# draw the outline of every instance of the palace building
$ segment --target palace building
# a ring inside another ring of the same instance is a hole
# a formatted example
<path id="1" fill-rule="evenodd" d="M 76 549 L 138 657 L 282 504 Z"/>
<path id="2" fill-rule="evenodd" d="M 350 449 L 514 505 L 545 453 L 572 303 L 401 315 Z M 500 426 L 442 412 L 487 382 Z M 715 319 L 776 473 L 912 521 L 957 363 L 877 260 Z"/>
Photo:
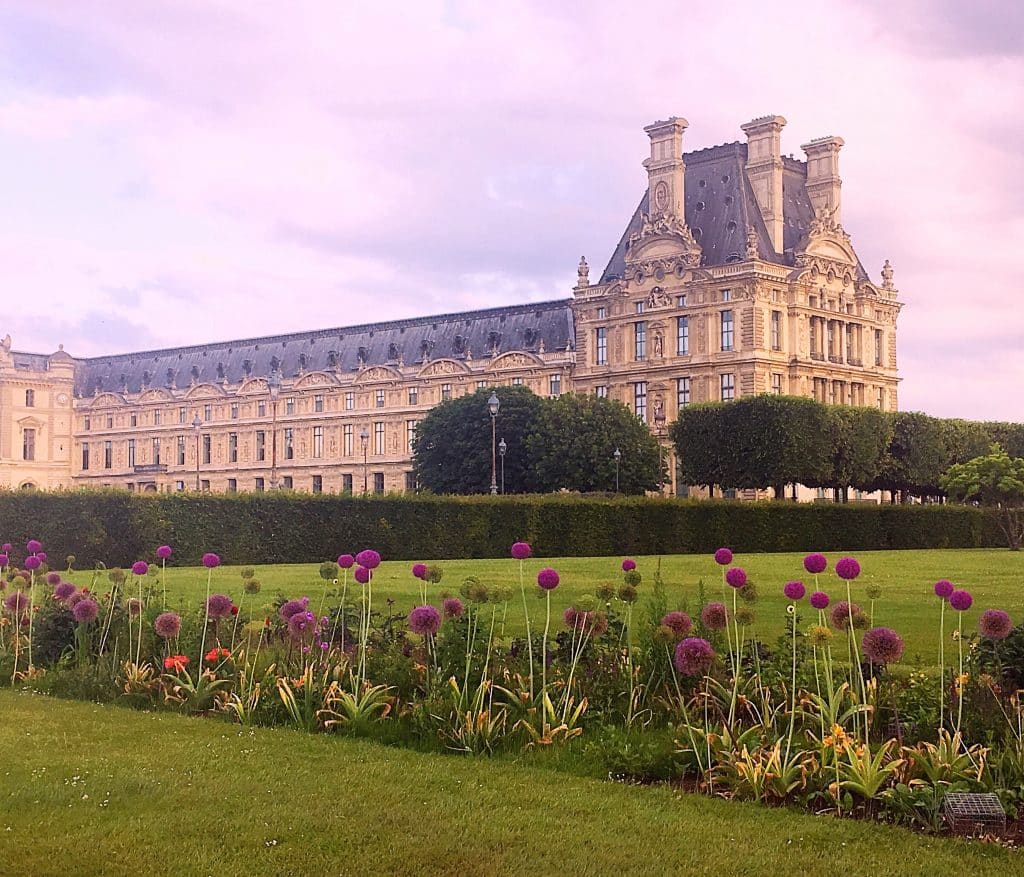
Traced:
<path id="1" fill-rule="evenodd" d="M 782 116 L 766 116 L 741 126 L 746 140 L 684 153 L 685 119 L 675 117 L 648 126 L 647 188 L 596 283 L 582 258 L 571 298 L 453 314 L 77 360 L 61 349 L 49 355 L 14 352 L 9 336 L 0 343 L 0 486 L 51 489 L 84 485 L 121 487 L 142 492 L 188 490 L 255 491 L 279 487 L 314 492 L 385 492 L 414 490 L 410 451 L 417 423 L 437 403 L 485 387 L 519 383 L 542 395 L 593 393 L 623 402 L 660 437 L 671 457 L 667 427 L 685 404 L 762 393 L 808 396 L 829 403 L 897 408 L 896 322 L 901 307 L 887 261 L 876 284 L 862 265 L 841 222 L 840 137 L 823 137 L 803 145 L 804 162 L 781 154 Z"/>

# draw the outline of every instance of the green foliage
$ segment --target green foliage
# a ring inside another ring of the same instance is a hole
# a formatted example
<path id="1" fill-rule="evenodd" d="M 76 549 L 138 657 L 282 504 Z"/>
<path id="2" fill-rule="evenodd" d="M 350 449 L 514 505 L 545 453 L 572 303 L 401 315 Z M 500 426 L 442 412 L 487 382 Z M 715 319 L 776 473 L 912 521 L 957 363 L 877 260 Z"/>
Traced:
<path id="1" fill-rule="evenodd" d="M 952 498 L 964 502 L 976 503 L 989 510 L 1003 532 L 1011 550 L 1019 550 L 1024 537 L 1024 517 L 1020 511 L 1024 504 L 1024 459 L 1011 457 L 998 446 L 993 446 L 989 454 L 952 466 L 941 480 L 942 486 Z"/>

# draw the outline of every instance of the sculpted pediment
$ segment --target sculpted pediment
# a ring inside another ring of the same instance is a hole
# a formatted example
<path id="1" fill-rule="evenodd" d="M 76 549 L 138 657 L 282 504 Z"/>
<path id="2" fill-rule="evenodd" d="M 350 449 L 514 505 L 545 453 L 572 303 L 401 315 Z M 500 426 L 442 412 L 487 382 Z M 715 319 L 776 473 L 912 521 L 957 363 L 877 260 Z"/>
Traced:
<path id="1" fill-rule="evenodd" d="M 90 402 L 88 407 L 92 408 L 109 407 L 114 407 L 126 404 L 125 398 L 118 394 L 111 392 L 103 392 L 98 395 Z"/>
<path id="2" fill-rule="evenodd" d="M 355 383 L 362 383 L 400 380 L 402 376 L 397 369 L 387 366 L 380 365 L 365 368 L 358 373 L 355 379 Z"/>
<path id="3" fill-rule="evenodd" d="M 318 371 L 305 375 L 294 384 L 297 389 L 334 385 L 337 384 L 337 380 L 332 376 L 324 372 Z"/>
<path id="4" fill-rule="evenodd" d="M 640 262 L 655 260 L 677 260 L 683 267 L 694 267 L 700 264 L 701 256 L 701 249 L 690 229 L 683 220 L 671 214 L 664 213 L 654 217 L 642 214 L 641 228 L 630 235 L 626 253 L 626 264 L 631 267 Z"/>
<path id="5" fill-rule="evenodd" d="M 245 381 L 239 388 L 236 395 L 251 395 L 264 394 L 268 393 L 268 384 L 266 379 L 262 378 L 255 378 Z"/>
<path id="6" fill-rule="evenodd" d="M 442 375 L 465 374 L 470 373 L 471 369 L 463 363 L 452 359 L 441 359 L 431 362 L 424 366 L 418 373 L 419 377 L 428 377 L 436 375 Z"/>
<path id="7" fill-rule="evenodd" d="M 531 353 L 520 351 L 512 351 L 500 355 L 491 362 L 490 370 L 494 371 L 508 369 L 529 368 L 544 364 L 541 358 Z"/>
<path id="8" fill-rule="evenodd" d="M 143 392 L 140 396 L 138 402 L 156 402 L 169 400 L 173 398 L 169 391 L 161 389 L 151 389 Z"/>
<path id="9" fill-rule="evenodd" d="M 201 383 L 189 389 L 185 394 L 185 398 L 190 399 L 194 399 L 206 397 L 224 397 L 226 394 L 222 387 L 209 383 Z"/>

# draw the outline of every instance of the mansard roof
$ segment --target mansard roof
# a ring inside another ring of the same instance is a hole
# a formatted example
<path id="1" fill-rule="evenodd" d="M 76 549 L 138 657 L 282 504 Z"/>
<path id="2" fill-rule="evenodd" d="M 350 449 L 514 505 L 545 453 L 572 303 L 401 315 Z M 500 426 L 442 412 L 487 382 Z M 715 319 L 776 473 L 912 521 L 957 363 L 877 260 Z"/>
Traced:
<path id="1" fill-rule="evenodd" d="M 268 377 L 276 366 L 287 379 L 310 371 L 355 372 L 360 366 L 414 364 L 445 358 L 487 360 L 510 351 L 565 351 L 574 345 L 574 323 L 569 299 L 249 339 L 78 360 L 75 391 L 82 396 L 102 391 L 137 393 L 146 387 L 184 389 L 195 383 L 237 383 L 252 377 Z"/>
<path id="2" fill-rule="evenodd" d="M 745 249 L 746 229 L 752 225 L 757 233 L 759 259 L 783 265 L 794 265 L 793 250 L 804 235 L 815 214 L 805 189 L 806 163 L 787 156 L 783 157 L 784 253 L 775 251 L 746 173 L 747 143 L 733 142 L 683 154 L 685 164 L 684 201 L 685 220 L 702 250 L 701 266 L 716 266 L 742 260 Z M 646 190 L 602 275 L 601 284 L 623 276 L 629 237 L 641 228 L 643 214 L 649 213 L 648 196 Z M 858 262 L 858 279 L 867 279 L 866 273 Z"/>

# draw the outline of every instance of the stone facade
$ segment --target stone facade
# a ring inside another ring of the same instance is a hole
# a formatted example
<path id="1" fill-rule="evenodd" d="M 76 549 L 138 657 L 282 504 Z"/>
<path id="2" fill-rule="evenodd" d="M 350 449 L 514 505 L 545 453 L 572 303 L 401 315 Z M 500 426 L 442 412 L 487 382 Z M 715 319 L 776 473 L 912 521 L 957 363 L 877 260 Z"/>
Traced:
<path id="1" fill-rule="evenodd" d="M 13 487 L 118 486 L 140 491 L 293 489 L 332 492 L 386 492 L 412 489 L 410 446 L 417 422 L 437 402 L 487 386 L 522 383 L 541 395 L 590 391 L 620 400 L 660 436 L 671 459 L 667 428 L 682 405 L 764 392 L 810 396 L 824 402 L 897 408 L 896 323 L 900 308 L 888 261 L 877 284 L 869 279 L 842 225 L 838 155 L 843 139 L 829 136 L 804 145 L 805 163 L 781 155 L 782 117 L 768 115 L 742 126 L 747 140 L 684 154 L 682 140 L 688 122 L 678 117 L 649 125 L 648 187 L 599 280 L 591 284 L 589 264 L 581 258 L 572 299 L 209 345 L 76 360 L 61 350 L 49 356 L 11 352 L 9 337 L 0 350 L 0 485 Z"/>

